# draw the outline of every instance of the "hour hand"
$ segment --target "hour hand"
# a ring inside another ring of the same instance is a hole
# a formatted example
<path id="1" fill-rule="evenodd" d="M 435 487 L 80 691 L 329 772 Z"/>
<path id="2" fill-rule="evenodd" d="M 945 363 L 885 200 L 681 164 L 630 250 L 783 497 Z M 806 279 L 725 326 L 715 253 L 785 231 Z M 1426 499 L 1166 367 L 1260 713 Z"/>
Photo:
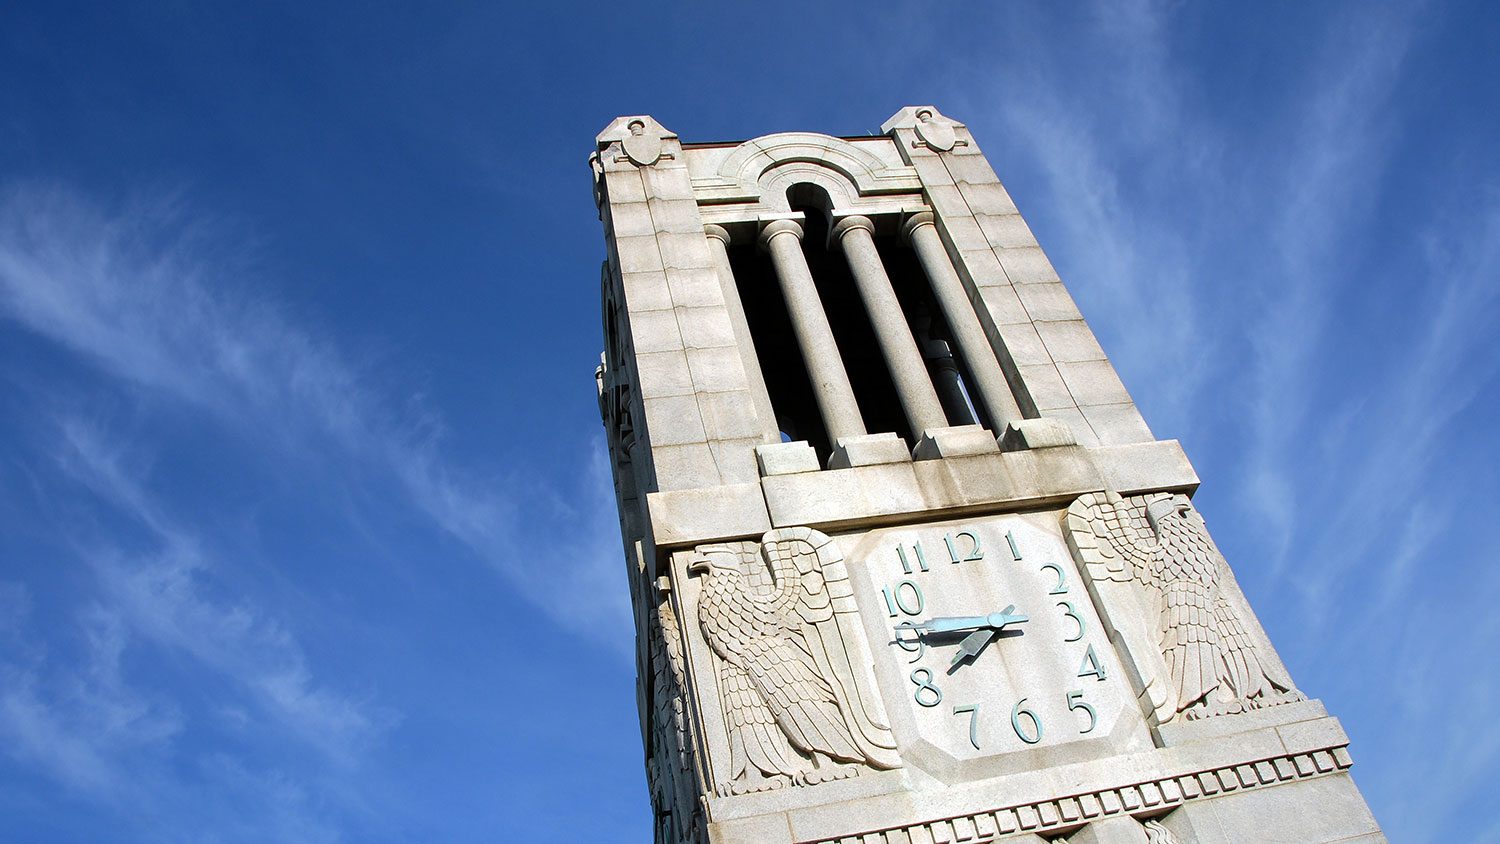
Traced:
<path id="1" fill-rule="evenodd" d="M 967 659 L 975 658 L 996 635 L 996 630 L 985 628 L 971 633 L 963 639 L 957 651 L 950 662 L 949 673 L 953 673 L 961 662 Z"/>

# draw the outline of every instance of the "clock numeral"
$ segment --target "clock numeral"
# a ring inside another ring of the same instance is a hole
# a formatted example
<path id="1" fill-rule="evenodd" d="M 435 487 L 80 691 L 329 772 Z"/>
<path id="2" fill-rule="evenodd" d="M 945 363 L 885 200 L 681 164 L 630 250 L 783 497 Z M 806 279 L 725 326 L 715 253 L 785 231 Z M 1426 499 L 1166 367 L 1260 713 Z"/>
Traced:
<path id="1" fill-rule="evenodd" d="M 920 634 L 916 623 L 907 621 L 896 624 L 893 633 L 893 642 L 903 650 L 914 655 L 907 664 L 918 662 L 925 653 L 926 645 Z M 903 638 L 903 631 L 911 634 L 913 638 Z"/>
<path id="2" fill-rule="evenodd" d="M 1048 563 L 1041 566 L 1038 570 L 1051 570 L 1056 576 L 1057 582 L 1054 588 L 1049 591 L 1048 595 L 1056 595 L 1067 594 L 1069 590 L 1063 570 L 1061 567 L 1055 564 Z"/>
<path id="3" fill-rule="evenodd" d="M 944 535 L 944 541 L 949 555 L 950 563 L 955 564 L 962 562 L 975 562 L 983 559 L 980 541 L 977 535 L 968 530 L 957 532 L 956 537 L 967 537 L 973 545 L 967 555 L 960 557 L 955 547 L 954 534 Z"/>
<path id="4" fill-rule="evenodd" d="M 912 545 L 920 571 L 925 572 L 929 571 L 929 566 L 926 560 L 920 542 L 917 542 Z M 909 575 L 913 573 L 913 570 L 904 548 L 898 544 L 897 551 L 900 562 L 904 572 Z"/>
<path id="5" fill-rule="evenodd" d="M 1012 531 L 1007 530 L 1006 535 L 1006 540 L 1013 559 L 1015 561 L 1021 561 L 1022 557 Z"/>
<path id="6" fill-rule="evenodd" d="M 981 749 L 978 739 L 977 731 L 977 727 L 979 712 L 979 704 L 971 704 L 967 705 L 954 707 L 953 714 L 958 715 L 966 712 L 970 714 L 969 725 L 969 739 L 973 747 L 977 750 Z"/>
<path id="7" fill-rule="evenodd" d="M 936 707 L 942 700 L 942 692 L 932 681 L 933 675 L 931 670 L 926 668 L 916 668 L 910 673 L 910 681 L 917 686 L 913 693 L 914 701 L 918 704 L 925 707 Z M 923 692 L 930 693 L 924 699 Z"/>
<path id="8" fill-rule="evenodd" d="M 1077 614 L 1076 610 L 1070 602 L 1064 601 L 1056 603 L 1058 607 L 1064 608 L 1064 615 L 1072 619 L 1076 622 L 1078 630 L 1076 636 L 1064 639 L 1065 642 L 1075 642 L 1081 640 L 1084 635 L 1086 627 L 1085 620 Z"/>
<path id="9" fill-rule="evenodd" d="M 1080 730 L 1080 735 L 1092 732 L 1097 725 L 1097 714 L 1093 707 L 1082 700 L 1083 690 L 1075 690 L 1067 693 L 1066 698 L 1068 709 L 1072 711 L 1083 710 L 1088 714 L 1090 721 L 1088 727 Z"/>
<path id="10" fill-rule="evenodd" d="M 1042 723 L 1036 713 L 1029 709 L 1022 707 L 1027 698 L 1023 698 L 1012 708 L 1011 719 L 1012 726 L 1017 737 L 1027 744 L 1035 744 L 1041 741 L 1044 732 Z M 1031 730 L 1023 730 L 1021 716 L 1025 716 L 1031 723 Z"/>
<path id="11" fill-rule="evenodd" d="M 1098 681 L 1105 681 L 1107 672 L 1098 659 L 1091 644 L 1087 648 L 1084 658 L 1077 675 L 1080 678 L 1092 676 Z"/>
<path id="12" fill-rule="evenodd" d="M 924 608 L 925 603 L 923 595 L 919 585 L 910 579 L 905 579 L 896 584 L 894 588 L 890 587 L 882 587 L 882 593 L 891 618 L 898 617 L 898 613 L 913 616 L 921 614 Z M 908 601 L 906 593 L 902 591 L 904 587 L 910 587 L 912 607 Z"/>

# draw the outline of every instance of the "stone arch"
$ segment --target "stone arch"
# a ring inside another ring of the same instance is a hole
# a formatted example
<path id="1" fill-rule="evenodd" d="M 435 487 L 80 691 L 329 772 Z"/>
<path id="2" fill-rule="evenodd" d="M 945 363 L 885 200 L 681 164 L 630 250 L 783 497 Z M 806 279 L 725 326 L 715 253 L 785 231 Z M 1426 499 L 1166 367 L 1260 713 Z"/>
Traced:
<path id="1" fill-rule="evenodd" d="M 721 163 L 714 178 L 698 183 L 710 192 L 723 192 L 719 198 L 763 202 L 768 209 L 785 205 L 784 189 L 798 181 L 813 182 L 826 189 L 841 206 L 866 195 L 918 191 L 922 185 L 910 167 L 891 167 L 873 154 L 846 140 L 816 133 L 791 132 L 765 136 L 740 144 Z"/>

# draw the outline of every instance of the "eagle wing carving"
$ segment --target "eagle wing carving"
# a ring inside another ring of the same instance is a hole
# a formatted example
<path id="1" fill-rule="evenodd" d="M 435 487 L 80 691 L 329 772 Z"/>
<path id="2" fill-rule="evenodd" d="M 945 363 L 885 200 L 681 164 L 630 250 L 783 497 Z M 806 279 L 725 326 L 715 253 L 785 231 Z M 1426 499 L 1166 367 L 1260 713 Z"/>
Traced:
<path id="1" fill-rule="evenodd" d="M 1234 606 L 1226 600 L 1221 580 L 1229 572 L 1202 519 L 1185 496 L 1165 493 L 1125 498 L 1108 491 L 1080 496 L 1069 509 L 1066 519 L 1069 544 L 1094 581 L 1137 582 L 1146 587 L 1146 606 L 1134 622 L 1128 609 L 1108 606 L 1111 624 L 1121 631 L 1134 658 L 1143 699 L 1148 697 L 1159 724 L 1182 712 L 1190 719 L 1230 713 L 1301 698 L 1283 672 L 1261 656 Z M 1138 654 L 1142 627 L 1155 634 L 1155 647 Z"/>
<path id="2" fill-rule="evenodd" d="M 1147 523 L 1144 505 L 1136 500 L 1124 498 L 1112 491 L 1085 494 L 1074 501 L 1064 517 L 1065 534 L 1070 549 L 1087 576 L 1088 587 L 1113 638 L 1124 640 L 1128 666 L 1141 704 L 1161 724 L 1177 713 L 1177 697 L 1154 624 L 1147 623 L 1159 615 L 1163 601 L 1152 574 L 1159 567 L 1160 545 Z M 1132 584 L 1151 587 L 1143 590 L 1130 588 Z"/>
<path id="3" fill-rule="evenodd" d="M 721 792 L 735 793 L 819 782 L 853 775 L 858 764 L 884 769 L 900 766 L 892 738 L 850 657 L 848 637 L 856 635 L 853 598 L 846 569 L 830 538 L 804 527 L 767 532 L 761 544 L 739 543 L 701 547 L 692 569 L 708 571 L 699 606 L 700 626 L 709 645 L 720 661 L 719 680 L 731 745 L 731 782 L 719 784 Z"/>

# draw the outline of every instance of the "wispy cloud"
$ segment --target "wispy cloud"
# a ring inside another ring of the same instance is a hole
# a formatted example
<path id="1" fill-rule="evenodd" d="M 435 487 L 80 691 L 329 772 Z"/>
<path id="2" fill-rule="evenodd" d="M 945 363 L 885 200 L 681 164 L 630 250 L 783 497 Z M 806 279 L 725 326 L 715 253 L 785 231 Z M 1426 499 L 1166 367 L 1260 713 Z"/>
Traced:
<path id="1" fill-rule="evenodd" d="M 596 471 L 580 489 L 534 489 L 518 484 L 482 484 L 463 476 L 440 455 L 441 420 L 419 402 L 395 395 L 381 382 L 381 373 L 357 366 L 333 343 L 294 323 L 274 301 L 250 293 L 243 243 L 201 221 L 193 224 L 182 200 L 140 201 L 112 212 L 62 187 L 22 186 L 0 194 L 0 313 L 92 362 L 101 371 L 154 399 L 178 402 L 210 414 L 255 447 L 317 462 L 331 451 L 384 472 L 407 505 L 508 578 L 561 625 L 624 652 L 619 634 L 629 632 L 627 596 L 621 588 L 615 526 L 591 513 L 527 509 L 579 495 L 597 499 Z M 549 563 L 545 576 L 528 563 L 561 524 L 591 556 L 567 554 Z"/>
<path id="2" fill-rule="evenodd" d="M 149 753 L 173 739 L 182 728 L 182 716 L 170 702 L 154 699 L 130 686 L 123 678 L 119 660 L 129 637 L 117 616 L 96 606 L 80 614 L 84 645 L 82 660 L 59 665 L 18 618 L 6 644 L 6 656 L 0 660 L 0 743 L 13 757 L 40 767 L 64 785 L 113 803 L 141 797 L 140 789 L 120 760 L 141 751 Z M 12 595 L 25 592 L 18 584 L 7 584 L 5 590 Z"/>
<path id="3" fill-rule="evenodd" d="M 1455 700 L 1487 700 L 1500 693 L 1491 675 L 1462 668 L 1484 662 L 1496 633 L 1484 597 L 1500 586 L 1491 564 L 1500 545 L 1473 530 L 1495 494 L 1493 471 L 1451 465 L 1457 431 L 1471 430 L 1500 369 L 1492 344 L 1500 320 L 1500 208 L 1494 174 L 1439 161 L 1426 162 L 1432 198 L 1402 195 L 1399 209 L 1388 202 L 1391 169 L 1410 133 L 1400 92 L 1426 29 L 1428 8 L 1418 3 L 1326 11 L 1317 47 L 1288 58 L 1287 89 L 1267 99 L 1251 126 L 1207 102 L 1191 60 L 1173 53 L 1192 36 L 1190 17 L 1169 3 L 1102 4 L 1067 40 L 1087 46 L 1070 55 L 1021 11 L 1012 15 L 1006 48 L 978 72 L 998 81 L 989 99 L 958 108 L 986 144 L 1036 162 L 1056 229 L 1045 242 L 1159 434 L 1198 440 L 1193 451 L 1210 489 L 1238 500 L 1238 518 L 1216 523 L 1236 568 L 1282 598 L 1257 608 L 1283 625 L 1276 642 L 1301 665 L 1317 665 L 1313 694 L 1332 687 L 1347 693 L 1340 709 L 1371 732 L 1356 737 L 1355 754 L 1379 753 L 1384 767 L 1357 769 L 1395 839 L 1434 840 L 1500 761 L 1500 743 L 1474 738 L 1494 732 Z M 1397 683 L 1372 681 L 1374 662 Z M 1382 701 L 1358 700 L 1379 687 Z M 1381 248 L 1394 235 L 1402 249 Z"/>

